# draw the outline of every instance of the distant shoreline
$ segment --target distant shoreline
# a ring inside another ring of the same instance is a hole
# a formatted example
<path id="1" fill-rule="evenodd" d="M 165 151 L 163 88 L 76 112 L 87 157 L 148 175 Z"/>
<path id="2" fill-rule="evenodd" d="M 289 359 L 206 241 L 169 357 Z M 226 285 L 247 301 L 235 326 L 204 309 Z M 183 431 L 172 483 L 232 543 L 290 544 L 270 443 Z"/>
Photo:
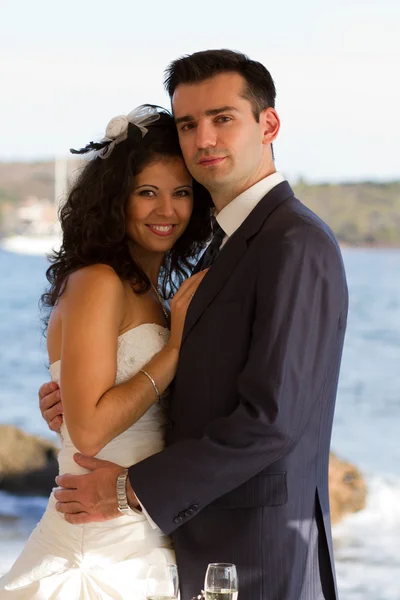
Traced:
<path id="1" fill-rule="evenodd" d="M 340 248 L 345 249 L 363 249 L 382 250 L 386 250 L 391 249 L 400 250 L 400 243 L 388 244 L 390 243 L 365 243 L 365 242 L 358 244 L 353 244 L 345 242 L 339 242 Z"/>

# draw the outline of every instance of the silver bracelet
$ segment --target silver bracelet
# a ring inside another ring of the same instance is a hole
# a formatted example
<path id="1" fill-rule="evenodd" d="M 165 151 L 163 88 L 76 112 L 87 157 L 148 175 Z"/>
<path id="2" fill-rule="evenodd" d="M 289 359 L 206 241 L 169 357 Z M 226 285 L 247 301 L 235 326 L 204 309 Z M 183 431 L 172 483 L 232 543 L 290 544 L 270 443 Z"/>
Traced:
<path id="1" fill-rule="evenodd" d="M 160 393 L 156 384 L 153 378 L 149 373 L 142 369 L 141 368 L 140 372 L 147 376 L 147 377 L 150 381 L 152 384 L 157 395 L 158 401 L 160 401 L 161 397 Z"/>

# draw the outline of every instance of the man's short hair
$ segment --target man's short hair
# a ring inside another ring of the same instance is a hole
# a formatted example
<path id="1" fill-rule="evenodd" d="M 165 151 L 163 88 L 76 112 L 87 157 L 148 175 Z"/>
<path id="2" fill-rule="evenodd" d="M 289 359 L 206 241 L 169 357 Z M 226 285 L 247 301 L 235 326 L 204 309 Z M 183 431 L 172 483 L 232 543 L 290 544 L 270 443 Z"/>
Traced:
<path id="1" fill-rule="evenodd" d="M 254 116 L 257 122 L 262 111 L 269 107 L 275 108 L 276 91 L 274 82 L 268 70 L 260 63 L 250 59 L 243 53 L 226 49 L 217 49 L 198 52 L 184 56 L 172 62 L 166 70 L 164 85 L 171 99 L 178 85 L 197 83 L 223 73 L 237 73 L 242 76 L 246 83 L 243 92 L 243 97 L 250 101 Z"/>

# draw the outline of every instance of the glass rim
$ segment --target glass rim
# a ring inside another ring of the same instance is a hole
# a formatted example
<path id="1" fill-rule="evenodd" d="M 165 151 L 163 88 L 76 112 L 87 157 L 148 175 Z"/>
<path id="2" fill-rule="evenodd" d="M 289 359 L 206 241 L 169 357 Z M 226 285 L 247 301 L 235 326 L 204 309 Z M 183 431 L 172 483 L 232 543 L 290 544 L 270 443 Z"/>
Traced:
<path id="1" fill-rule="evenodd" d="M 236 565 L 233 563 L 210 563 L 209 562 L 208 567 L 212 566 L 223 567 L 235 567 L 236 569 Z"/>

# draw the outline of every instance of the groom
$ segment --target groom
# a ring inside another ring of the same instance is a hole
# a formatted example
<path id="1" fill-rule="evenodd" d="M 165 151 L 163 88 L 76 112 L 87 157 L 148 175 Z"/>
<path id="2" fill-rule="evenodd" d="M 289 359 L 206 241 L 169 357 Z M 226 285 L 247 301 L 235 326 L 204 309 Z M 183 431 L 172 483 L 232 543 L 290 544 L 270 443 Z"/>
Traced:
<path id="1" fill-rule="evenodd" d="M 172 534 L 180 573 L 182 600 L 188 600 L 201 590 L 208 562 L 234 562 L 239 569 L 239 600 L 337 600 L 329 511 L 328 464 L 332 423 L 347 314 L 347 288 L 340 251 L 331 230 L 295 197 L 291 188 L 274 166 L 272 144 L 279 132 L 279 119 L 275 109 L 275 85 L 264 66 L 235 51 L 211 50 L 180 58 L 169 66 L 166 83 L 171 100 L 185 162 L 192 175 L 210 191 L 217 211 L 217 225 L 213 242 L 203 258 L 201 268 L 213 264 L 189 306 L 170 410 L 167 449 L 129 468 L 128 498 L 132 507 L 138 506 L 138 498 L 147 515 L 167 534 Z M 59 508 L 70 522 L 80 523 L 116 517 L 115 481 L 120 468 L 110 463 L 79 457 L 76 462 L 92 470 L 91 474 L 57 479 L 61 487 L 79 488 L 64 503 L 61 491 Z M 40 388 L 41 408 L 50 422 L 59 409 L 49 410 L 57 396 L 48 383 Z"/>

